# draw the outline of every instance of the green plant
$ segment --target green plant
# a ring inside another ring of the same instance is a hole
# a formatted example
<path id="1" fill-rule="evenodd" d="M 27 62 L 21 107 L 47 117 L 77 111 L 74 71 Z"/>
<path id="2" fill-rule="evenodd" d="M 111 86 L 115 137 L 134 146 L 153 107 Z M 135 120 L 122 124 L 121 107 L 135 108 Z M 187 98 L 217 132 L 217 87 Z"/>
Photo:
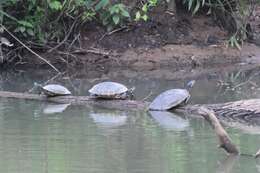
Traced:
<path id="1" fill-rule="evenodd" d="M 183 0 L 183 4 L 187 4 L 188 6 L 188 10 L 192 11 L 192 13 L 193 15 L 198 12 L 199 9 L 203 7 L 205 7 L 203 6 L 207 3 L 206 2 L 205 0 Z M 208 2 L 211 3 L 211 1 Z"/>
<path id="2" fill-rule="evenodd" d="M 107 26 L 108 30 L 112 30 L 114 27 L 122 25 L 126 19 L 127 20 L 130 19 L 130 15 L 128 11 L 126 9 L 125 5 L 121 4 L 116 4 L 109 6 L 107 11 L 106 11 L 100 16 L 102 17 L 101 19 L 103 23 L 103 24 Z"/>
<path id="3" fill-rule="evenodd" d="M 147 21 L 149 18 L 149 13 L 153 7 L 157 6 L 162 1 L 156 0 L 148 0 L 138 1 L 138 5 L 132 6 L 134 7 L 127 6 L 120 1 L 100 0 L 23 0 L 0 0 L 0 24 L 2 24 L 22 40 L 44 43 L 51 41 L 61 42 L 63 39 L 68 40 L 77 32 L 79 32 L 80 26 L 88 21 L 96 20 L 106 26 L 109 31 L 116 27 L 124 25 L 127 22 L 131 21 L 131 17 L 129 11 L 132 11 L 134 15 L 133 18 L 136 21 Z M 248 6 L 251 4 L 244 0 L 235 1 L 223 0 L 219 0 L 215 1 L 211 0 L 181 0 L 192 12 L 192 14 L 196 14 L 202 7 L 208 7 L 210 13 L 212 9 L 219 9 L 228 13 L 232 16 L 235 14 L 239 13 L 241 21 L 237 26 L 237 30 L 233 33 L 230 39 L 230 45 L 236 45 L 242 43 L 246 31 L 244 28 L 247 19 L 243 16 L 248 16 Z"/>
<path id="4" fill-rule="evenodd" d="M 147 21 L 148 19 L 148 14 L 147 14 L 149 9 L 156 6 L 158 3 L 158 1 L 156 0 L 148 0 L 147 2 L 142 5 L 141 10 L 138 10 L 135 14 L 135 21 L 140 21 L 142 19 L 143 21 Z"/>
<path id="5" fill-rule="evenodd" d="M 244 40 L 247 38 L 248 32 L 246 28 L 247 25 L 249 20 L 250 14 L 252 14 L 252 9 L 255 4 L 256 3 L 251 0 L 239 0 L 235 1 L 231 0 L 219 0 L 215 1 L 209 0 L 183 0 L 183 3 L 187 5 L 188 9 L 191 11 L 193 15 L 197 13 L 202 7 L 207 7 L 208 9 L 208 14 L 214 14 L 215 16 L 222 24 L 231 34 L 230 38 L 228 42 L 231 47 L 235 47 L 239 49 L 241 49 L 241 44 L 242 46 Z"/>
<path id="6" fill-rule="evenodd" d="M 228 45 L 231 45 L 229 46 L 234 47 L 240 50 L 241 50 L 241 45 L 243 44 L 243 40 L 241 38 L 236 35 L 238 34 L 235 34 L 231 36 L 228 41 Z"/>
<path id="7" fill-rule="evenodd" d="M 64 38 L 68 33 L 70 29 L 76 29 L 80 25 L 85 22 L 91 20 L 95 18 L 97 14 L 97 10 L 98 6 L 102 6 L 102 1 L 104 4 L 104 0 L 100 0 L 97 4 L 95 0 L 46 0 L 42 1 L 36 0 L 2 0 L 0 3 L 0 20 L 1 24 L 7 27 L 11 31 L 16 33 L 23 40 L 28 40 L 39 42 L 48 42 L 48 40 L 60 40 Z"/>
<path id="8" fill-rule="evenodd" d="M 2 24 L 6 26 L 14 32 L 24 37 L 29 39 L 29 38 L 43 42 L 45 40 L 44 35 L 43 27 L 46 23 L 47 21 L 42 19 L 47 19 L 48 16 L 45 14 L 49 11 L 47 9 L 49 8 L 55 12 L 59 9 L 61 9 L 61 4 L 57 3 L 60 1 L 46 1 L 47 4 L 41 3 L 37 3 L 37 1 L 33 0 L 26 0 L 22 2 L 21 2 L 17 0 L 5 0 L 2 4 L 2 9 L 0 12 L 3 16 Z"/>
<path id="9" fill-rule="evenodd" d="M 119 26 L 124 24 L 124 22 L 130 19 L 130 15 L 125 5 L 121 3 L 111 4 L 109 0 L 101 0 L 95 7 L 95 12 L 96 10 L 99 14 L 100 20 L 101 20 L 103 25 L 107 26 L 108 31 L 109 30 L 112 30 L 114 27 Z"/>

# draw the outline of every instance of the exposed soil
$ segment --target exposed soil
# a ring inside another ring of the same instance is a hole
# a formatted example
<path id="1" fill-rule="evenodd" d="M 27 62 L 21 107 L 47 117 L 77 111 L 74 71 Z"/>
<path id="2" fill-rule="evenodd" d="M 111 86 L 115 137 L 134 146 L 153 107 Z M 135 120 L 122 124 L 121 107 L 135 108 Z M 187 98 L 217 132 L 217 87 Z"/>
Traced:
<path id="1" fill-rule="evenodd" d="M 192 16 L 186 13 L 177 16 L 160 9 L 156 9 L 148 22 L 135 23 L 120 29 L 115 30 L 111 32 L 107 32 L 103 27 L 95 23 L 88 24 L 82 30 L 80 39 L 79 50 L 70 53 L 63 51 L 56 54 L 46 54 L 42 55 L 53 64 L 62 68 L 66 66 L 74 68 L 80 66 L 95 67 L 103 68 L 107 66 L 112 66 L 127 67 L 138 69 L 152 69 L 162 67 L 172 67 L 176 69 L 186 67 L 223 66 L 238 63 L 260 63 L 260 50 L 257 44 L 257 40 L 252 43 L 245 43 L 241 51 L 234 48 L 227 48 L 227 41 L 229 37 L 227 32 L 216 24 L 216 23 L 211 17 L 203 15 Z M 251 21 L 255 35 L 260 34 L 260 6 L 255 16 Z M 39 64 L 41 67 L 44 63 L 36 58 L 29 57 L 28 64 Z"/>
<path id="2" fill-rule="evenodd" d="M 233 63 L 253 63 L 260 58 L 260 54 L 259 47 L 253 44 L 244 44 L 242 51 L 232 48 L 228 48 L 226 43 L 229 37 L 228 33 L 223 29 L 215 24 L 215 23 L 211 17 L 199 16 L 192 17 L 188 14 L 177 17 L 175 15 L 169 14 L 163 11 L 158 11 L 154 13 L 150 21 L 146 23 L 141 23 L 134 26 L 130 26 L 123 30 L 114 33 L 110 35 L 103 35 L 106 33 L 101 28 L 97 27 L 85 29 L 82 48 L 87 49 L 94 47 L 100 50 L 106 50 L 111 51 L 109 56 L 104 56 L 103 58 L 97 59 L 93 56 L 89 55 L 82 56 L 82 58 L 97 63 L 101 62 L 102 65 L 123 66 L 138 68 L 154 68 L 167 66 L 174 67 L 181 67 L 190 66 L 194 67 L 199 66 L 206 66 L 225 65 Z M 260 32 L 260 27 L 258 29 Z"/>

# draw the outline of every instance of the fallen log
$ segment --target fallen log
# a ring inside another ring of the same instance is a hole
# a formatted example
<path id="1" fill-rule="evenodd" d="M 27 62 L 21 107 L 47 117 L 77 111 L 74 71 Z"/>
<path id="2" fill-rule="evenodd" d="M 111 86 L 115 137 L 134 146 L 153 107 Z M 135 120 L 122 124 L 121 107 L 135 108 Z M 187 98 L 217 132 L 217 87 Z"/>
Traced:
<path id="1" fill-rule="evenodd" d="M 35 94 L 27 93 L 10 92 L 4 91 L 0 91 L 0 97 L 5 98 L 13 98 L 20 99 L 35 100 L 52 102 L 56 103 L 76 105 L 94 106 L 98 106 L 106 108 L 124 110 L 143 110 L 147 108 L 149 103 L 148 102 L 132 100 L 122 100 L 116 99 L 118 100 L 113 100 L 103 99 L 105 100 L 100 99 L 96 99 L 92 97 L 88 96 L 64 96 L 48 97 L 44 95 Z"/>
<path id="2" fill-rule="evenodd" d="M 35 94 L 27 93 L 9 92 L 5 91 L 0 91 L 0 97 L 5 98 L 12 98 L 32 100 L 46 101 L 50 102 L 59 103 L 63 104 L 66 103 L 73 105 L 98 106 L 106 108 L 122 110 L 147 110 L 148 108 L 149 102 L 144 101 L 130 100 L 108 100 L 96 99 L 92 97 L 88 96 L 65 96 L 47 97 L 44 95 Z M 210 109 L 214 111 L 218 117 L 224 118 L 227 120 L 237 120 L 243 123 L 256 124 L 260 125 L 260 99 L 250 99 L 248 100 L 244 100 L 215 104 L 207 104 L 185 105 L 177 108 L 177 110 L 194 114 L 198 114 L 198 109 L 202 106 Z"/>

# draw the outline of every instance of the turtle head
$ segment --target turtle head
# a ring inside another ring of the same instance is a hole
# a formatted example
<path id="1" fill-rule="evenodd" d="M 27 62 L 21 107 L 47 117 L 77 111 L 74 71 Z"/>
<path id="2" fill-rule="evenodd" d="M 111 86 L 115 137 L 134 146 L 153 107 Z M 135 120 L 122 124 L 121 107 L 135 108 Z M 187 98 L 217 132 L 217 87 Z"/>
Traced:
<path id="1" fill-rule="evenodd" d="M 130 93 L 133 93 L 135 89 L 135 86 L 134 86 L 132 87 L 128 90 Z"/>
<path id="2" fill-rule="evenodd" d="M 44 87 L 40 84 L 36 82 L 34 82 L 34 85 L 33 90 L 37 92 L 37 94 L 41 94 L 42 90 L 42 87 Z"/>
<path id="3" fill-rule="evenodd" d="M 189 90 L 193 87 L 196 82 L 195 80 L 193 80 L 189 81 L 186 85 L 186 88 Z"/>
<path id="4" fill-rule="evenodd" d="M 36 82 L 34 82 L 34 87 L 42 87 L 42 85 Z"/>
<path id="5" fill-rule="evenodd" d="M 131 101 L 132 100 L 134 99 L 134 94 L 135 86 L 131 87 L 133 88 L 128 89 L 128 95 Z"/>

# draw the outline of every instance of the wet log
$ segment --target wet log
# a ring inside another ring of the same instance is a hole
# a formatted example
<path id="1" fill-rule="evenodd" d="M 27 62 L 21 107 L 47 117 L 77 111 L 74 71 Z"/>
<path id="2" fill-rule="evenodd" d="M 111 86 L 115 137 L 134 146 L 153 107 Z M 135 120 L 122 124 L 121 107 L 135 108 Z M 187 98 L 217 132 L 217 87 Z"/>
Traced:
<path id="1" fill-rule="evenodd" d="M 214 112 L 204 107 L 200 107 L 202 108 L 199 108 L 198 113 L 204 117 L 207 120 L 214 130 L 219 140 L 219 147 L 224 149 L 227 153 L 234 154 L 236 155 L 239 154 L 239 150 L 237 148 L 233 143 L 231 140 L 231 139 L 225 130 L 220 123 L 216 116 Z"/>
<path id="2" fill-rule="evenodd" d="M 104 99 L 106 100 L 100 99 L 96 99 L 92 97 L 88 96 L 65 96 L 47 97 L 44 95 L 35 94 L 27 93 L 10 92 L 4 91 L 0 91 L 0 97 L 5 98 L 12 98 L 21 99 L 34 100 L 51 102 L 64 104 L 67 103 L 73 105 L 95 106 L 96 106 L 113 109 L 126 110 L 143 110 L 147 108 L 149 103 L 148 102 L 132 100 L 112 100 Z"/>
<path id="3" fill-rule="evenodd" d="M 226 122 L 230 122 L 235 121 L 238 123 L 246 125 L 260 125 L 260 99 L 248 99 L 246 100 L 242 100 L 230 102 L 214 104 L 206 104 L 202 105 L 202 104 L 191 105 L 187 105 L 183 107 L 178 108 L 182 112 L 187 112 L 191 114 L 198 114 L 198 111 L 201 106 L 204 106 L 214 111 L 218 117 L 225 121 Z"/>
<path id="4" fill-rule="evenodd" d="M 247 100 L 242 100 L 238 101 L 230 102 L 219 104 L 211 105 L 207 105 L 207 107 L 212 109 L 217 115 L 219 117 L 226 120 L 227 121 L 232 121 L 236 120 L 238 122 L 242 124 L 255 125 L 260 125 L 260 99 L 251 99 Z"/>
<path id="5" fill-rule="evenodd" d="M 260 149 L 259 149 L 254 156 L 255 158 L 259 158 L 260 154 Z"/>
<path id="6" fill-rule="evenodd" d="M 97 99 L 87 96 L 65 96 L 47 97 L 44 95 L 26 93 L 10 92 L 4 91 L 0 91 L 0 97 L 5 98 L 11 98 L 33 100 L 45 101 L 57 103 L 62 103 L 62 104 L 66 103 L 74 105 L 97 106 L 114 109 L 125 110 L 147 110 L 148 108 L 149 102 L 144 101 L 130 100 L 107 100 Z M 252 123 L 256 123 L 258 118 L 260 122 L 260 99 L 251 99 L 247 100 L 243 100 L 216 104 L 205 104 L 187 105 L 177 108 L 177 110 L 194 114 L 198 114 L 198 111 L 201 106 L 204 106 L 210 109 L 214 110 L 217 116 L 220 117 L 230 119 L 241 119 L 239 120 L 246 123 L 252 119 Z"/>

